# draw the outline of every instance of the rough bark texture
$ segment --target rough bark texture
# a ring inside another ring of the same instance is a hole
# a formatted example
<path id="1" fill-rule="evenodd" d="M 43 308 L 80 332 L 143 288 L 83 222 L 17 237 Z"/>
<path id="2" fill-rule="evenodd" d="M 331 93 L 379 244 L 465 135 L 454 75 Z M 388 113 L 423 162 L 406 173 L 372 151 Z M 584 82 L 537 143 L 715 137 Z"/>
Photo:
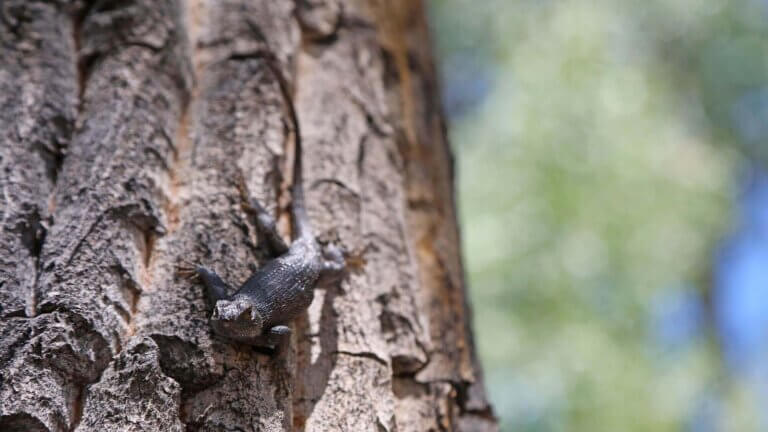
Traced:
<path id="1" fill-rule="evenodd" d="M 21 431 L 412 430 L 494 430 L 496 426 L 484 392 L 469 327 L 453 199 L 452 167 L 441 116 L 424 14 L 420 2 L 361 0 L 177 0 L 51 1 L 5 0 L 0 1 L 0 272 L 0 430 Z M 294 139 L 279 84 L 264 61 L 274 55 L 292 89 L 304 140 L 304 178 L 310 216 L 322 242 L 335 242 L 349 252 L 350 273 L 338 288 L 318 291 L 307 313 L 296 321 L 290 349 L 274 358 L 212 336 L 202 287 L 176 274 L 180 261 L 202 262 L 232 282 L 241 282 L 268 257 L 236 188 L 243 177 L 249 194 L 274 211 L 286 233 Z"/>

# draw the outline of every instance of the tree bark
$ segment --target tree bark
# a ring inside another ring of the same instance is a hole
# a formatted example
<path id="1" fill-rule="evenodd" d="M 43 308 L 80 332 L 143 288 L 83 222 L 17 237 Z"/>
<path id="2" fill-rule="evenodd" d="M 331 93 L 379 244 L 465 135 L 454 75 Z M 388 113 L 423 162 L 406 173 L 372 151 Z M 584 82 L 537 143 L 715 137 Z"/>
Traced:
<path id="1" fill-rule="evenodd" d="M 294 430 L 496 430 L 496 424 L 485 396 L 472 342 L 453 198 L 452 166 L 440 109 L 424 13 L 420 2 L 371 0 L 186 0 L 42 1 L 0 0 L 0 222 L 0 431 Z M 304 141 L 304 183 L 311 220 L 323 243 L 333 242 L 348 252 L 349 273 L 337 289 L 318 290 L 309 311 L 293 323 L 291 346 L 274 358 L 212 336 L 207 320 L 209 312 L 202 287 L 176 274 L 180 262 L 203 263 L 237 285 L 268 257 L 238 193 L 238 179 L 245 178 L 248 194 L 274 211 L 286 236 L 294 138 L 279 84 L 265 62 L 273 55 L 291 87 Z"/>

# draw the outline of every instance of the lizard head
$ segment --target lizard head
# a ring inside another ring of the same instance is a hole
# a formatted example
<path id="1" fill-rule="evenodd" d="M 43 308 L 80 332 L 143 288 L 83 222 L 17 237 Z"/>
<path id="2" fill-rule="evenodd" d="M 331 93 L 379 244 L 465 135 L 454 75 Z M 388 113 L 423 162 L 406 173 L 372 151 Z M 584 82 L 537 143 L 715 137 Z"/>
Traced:
<path id="1" fill-rule="evenodd" d="M 215 332 L 226 337 L 243 342 L 246 342 L 260 335 L 262 331 L 263 323 L 262 317 L 251 302 L 243 298 L 235 298 L 230 300 L 220 300 L 216 302 L 211 319 L 211 324 Z"/>

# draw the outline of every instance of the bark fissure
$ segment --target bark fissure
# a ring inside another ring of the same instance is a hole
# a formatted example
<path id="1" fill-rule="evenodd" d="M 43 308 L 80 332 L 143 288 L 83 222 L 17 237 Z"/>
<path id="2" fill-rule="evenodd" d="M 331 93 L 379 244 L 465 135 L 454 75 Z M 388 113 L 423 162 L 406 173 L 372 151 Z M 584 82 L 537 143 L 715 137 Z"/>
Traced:
<path id="1" fill-rule="evenodd" d="M 84 20 L 95 3 L 96 2 L 88 2 L 75 13 L 72 20 L 72 41 L 76 55 L 75 59 L 77 87 L 77 118 L 83 112 L 83 108 L 87 77 L 93 65 L 94 57 L 83 56 L 81 53 L 82 47 L 82 32 Z"/>
<path id="2" fill-rule="evenodd" d="M 62 430 L 68 425 L 70 404 L 65 391 L 75 389 L 78 382 L 92 378 L 92 371 L 87 364 L 98 364 L 103 358 L 104 348 L 85 324 L 70 313 L 61 313 L 37 315 L 36 287 L 44 271 L 43 255 L 50 236 L 54 206 L 51 199 L 58 184 L 65 153 L 72 139 L 77 115 L 77 90 L 76 49 L 73 35 L 76 7 L 55 2 L 9 0 L 2 4 L 0 30 L 0 89 L 3 99 L 0 108 L 0 228 L 3 240 L 0 246 L 0 396 L 0 430 Z M 71 335 L 75 328 L 82 332 L 81 345 L 73 347 Z M 88 362 L 78 351 L 90 344 L 92 351 Z"/>
<path id="3" fill-rule="evenodd" d="M 354 357 L 369 359 L 381 364 L 385 366 L 389 366 L 389 363 L 384 359 L 377 356 L 376 354 L 367 352 L 353 352 L 337 350 L 330 353 L 331 354 L 335 354 L 346 355 Z"/>
<path id="4" fill-rule="evenodd" d="M 19 314 L 18 316 L 34 317 L 36 313 L 36 292 L 35 288 L 38 283 L 40 275 L 42 271 L 41 264 L 41 254 L 46 235 L 48 230 L 39 219 L 39 214 L 36 212 L 30 224 L 33 231 L 26 235 L 31 237 L 28 247 L 31 255 L 34 259 L 34 277 L 31 285 L 27 291 L 25 301 L 26 307 L 23 315 Z M 12 314 L 7 314 L 8 317 L 13 316 Z"/>
<path id="5" fill-rule="evenodd" d="M 80 424 L 82 417 L 84 402 L 86 387 L 86 385 L 81 385 L 76 389 L 76 393 L 71 410 L 72 414 L 72 418 L 71 425 L 69 429 L 70 432 L 74 432 Z"/>
<path id="6" fill-rule="evenodd" d="M 66 28 L 72 28 L 76 11 L 63 6 L 34 1 L 25 3 L 10 1 L 3 7 L 3 20 L 0 26 L 0 40 L 8 51 L 0 71 L 1 79 L 4 93 L 7 97 L 0 125 L 5 129 L 4 148 L 0 153 L 0 166 L 4 172 L 2 183 L 4 210 L 0 211 L 1 229 L 26 248 L 26 254 L 9 259 L 8 271 L 3 270 L 7 263 L 0 252 L 0 280 L 0 296 L 2 300 L 10 294 L 16 297 L 15 301 L 0 301 L 0 316 L 11 317 L 34 316 L 35 302 L 34 288 L 40 273 L 40 255 L 48 228 L 51 223 L 48 201 L 56 184 L 66 148 L 71 138 L 75 121 L 73 96 L 70 82 L 72 70 L 67 62 L 74 64 L 75 51 L 71 40 L 67 40 Z M 56 61 L 61 69 L 57 71 L 46 69 L 44 64 L 31 63 L 27 51 L 35 44 L 41 57 L 54 61 L 50 56 L 61 55 Z M 4 88 L 15 82 L 20 84 L 26 100 L 17 89 Z M 15 245 L 12 240 L 6 252 L 12 252 Z M 14 116 L 27 117 L 19 123 Z M 58 24 L 59 28 L 44 28 Z M 16 259 L 18 265 L 9 265 Z M 52 94 L 46 100 L 46 92 Z M 30 127 L 22 126 L 26 121 Z"/>

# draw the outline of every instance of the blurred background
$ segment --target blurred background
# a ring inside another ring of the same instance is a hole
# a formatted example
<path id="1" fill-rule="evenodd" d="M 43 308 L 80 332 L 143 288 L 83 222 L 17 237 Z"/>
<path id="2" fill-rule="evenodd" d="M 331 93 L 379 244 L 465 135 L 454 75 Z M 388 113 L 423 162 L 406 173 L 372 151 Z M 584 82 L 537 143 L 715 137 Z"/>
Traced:
<path id="1" fill-rule="evenodd" d="M 505 431 L 768 431 L 768 14 L 767 0 L 482 0 L 430 0 L 431 23 L 457 165 L 460 215 L 476 337 L 490 395 Z"/>

